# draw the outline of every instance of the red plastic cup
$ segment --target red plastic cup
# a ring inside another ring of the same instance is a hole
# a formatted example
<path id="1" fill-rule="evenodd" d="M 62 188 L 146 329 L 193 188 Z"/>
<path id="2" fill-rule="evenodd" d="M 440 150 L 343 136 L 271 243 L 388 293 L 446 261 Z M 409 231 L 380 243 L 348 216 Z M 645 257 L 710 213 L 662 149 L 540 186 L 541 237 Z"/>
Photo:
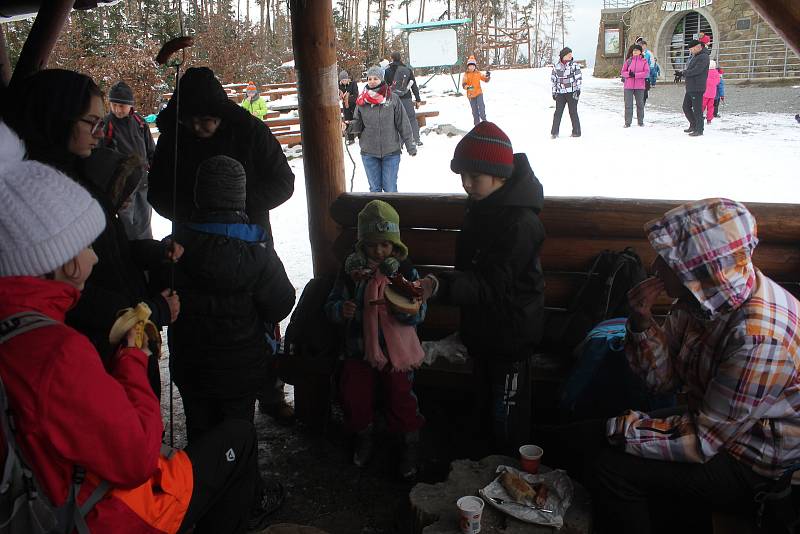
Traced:
<path id="1" fill-rule="evenodd" d="M 535 445 L 522 445 L 519 449 L 521 465 L 523 470 L 528 473 L 534 474 L 538 473 L 542 455 L 543 455 L 543 449 Z"/>

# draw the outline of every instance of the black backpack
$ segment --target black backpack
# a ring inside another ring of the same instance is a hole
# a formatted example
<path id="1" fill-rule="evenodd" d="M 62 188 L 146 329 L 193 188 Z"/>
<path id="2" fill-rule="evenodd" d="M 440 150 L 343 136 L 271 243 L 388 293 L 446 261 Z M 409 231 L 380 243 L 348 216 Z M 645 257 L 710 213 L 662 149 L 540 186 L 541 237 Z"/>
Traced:
<path id="1" fill-rule="evenodd" d="M 289 357 L 295 355 L 310 356 L 322 358 L 337 358 L 342 345 L 338 326 L 331 323 L 327 318 L 324 311 L 324 307 L 335 280 L 335 276 L 327 275 L 311 279 L 305 287 L 292 314 L 284 336 L 284 354 Z"/>
<path id="2" fill-rule="evenodd" d="M 411 88 L 410 81 L 411 83 L 412 72 L 409 67 L 402 65 L 398 65 L 395 71 L 392 86 L 392 92 L 399 97 L 403 97 L 408 94 Z"/>
<path id="3" fill-rule="evenodd" d="M 646 273 L 639 256 L 630 246 L 619 252 L 605 250 L 596 257 L 582 286 L 573 298 L 566 313 L 551 317 L 544 331 L 549 333 L 549 342 L 557 352 L 572 352 L 584 339 L 593 327 L 602 321 L 611 318 L 628 317 L 630 311 L 627 299 L 627 292 L 633 287 L 646 278 Z"/>
<path id="4" fill-rule="evenodd" d="M 3 473 L 0 485 L 0 534 L 67 534 L 76 531 L 80 534 L 90 534 L 84 517 L 105 495 L 110 487 L 106 481 L 102 481 L 83 504 L 78 506 L 77 499 L 86 471 L 80 466 L 74 466 L 73 479 L 67 500 L 61 507 L 55 507 L 43 493 L 41 487 L 16 443 L 14 418 L 9 406 L 4 384 L 0 378 L 0 418 L 5 446 L 5 456 Z M 37 312 L 23 312 L 11 316 L 0 322 L 0 345 L 16 336 L 35 329 L 60 323 Z"/>

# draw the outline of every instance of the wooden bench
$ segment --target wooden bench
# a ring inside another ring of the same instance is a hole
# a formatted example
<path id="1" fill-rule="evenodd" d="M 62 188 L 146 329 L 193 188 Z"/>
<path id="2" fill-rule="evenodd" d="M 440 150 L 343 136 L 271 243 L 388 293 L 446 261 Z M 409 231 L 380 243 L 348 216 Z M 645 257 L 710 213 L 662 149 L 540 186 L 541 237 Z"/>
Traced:
<path id="1" fill-rule="evenodd" d="M 575 294 L 585 281 L 594 259 L 604 250 L 620 251 L 628 246 L 633 247 L 648 267 L 654 259 L 655 253 L 644 235 L 643 225 L 681 203 L 677 201 L 566 197 L 549 197 L 540 216 L 548 234 L 540 255 L 546 279 L 545 304 L 547 314 L 564 313 Z M 453 265 L 456 238 L 464 216 L 466 196 L 446 194 L 439 195 L 344 193 L 331 206 L 331 217 L 342 229 L 334 248 L 337 255 L 342 260 L 355 242 L 357 214 L 369 200 L 381 199 L 391 203 L 400 215 L 402 238 L 409 248 L 411 257 L 421 273 L 434 272 Z M 757 266 L 796 295 L 800 295 L 800 219 L 795 205 L 750 203 L 749 207 L 757 219 L 760 242 L 753 260 Z M 295 397 L 299 417 L 318 427 L 326 421 L 330 396 L 329 378 L 315 372 L 330 373 L 330 365 L 315 361 L 313 355 L 296 355 L 295 365 L 304 370 L 295 379 Z M 424 366 L 415 374 L 418 386 L 466 389 L 473 387 L 471 361 L 462 366 L 438 361 L 432 366 Z M 456 330 L 458 325 L 458 309 L 431 301 L 425 323 L 418 328 L 421 339 L 438 339 Z M 534 403 L 556 402 L 564 367 L 547 369 L 540 366 L 540 375 L 532 377 L 537 385 L 534 392 Z M 665 295 L 657 305 L 664 311 L 670 305 Z M 564 355 L 563 362 L 568 365 L 570 355 Z"/>

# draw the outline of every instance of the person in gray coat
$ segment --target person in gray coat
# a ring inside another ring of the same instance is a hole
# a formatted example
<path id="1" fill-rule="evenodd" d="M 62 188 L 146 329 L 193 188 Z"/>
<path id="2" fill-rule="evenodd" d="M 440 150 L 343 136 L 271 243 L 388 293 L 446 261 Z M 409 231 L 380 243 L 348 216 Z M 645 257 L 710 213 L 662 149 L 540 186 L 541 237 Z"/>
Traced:
<path id="1" fill-rule="evenodd" d="M 397 177 L 403 143 L 410 155 L 415 156 L 417 152 L 409 119 L 398 97 L 392 94 L 390 87 L 385 83 L 383 70 L 376 65 L 367 70 L 367 85 L 357 99 L 354 116 L 348 127 L 348 133 L 359 135 L 361 155 L 369 183 L 370 192 L 397 192 Z"/>
<path id="2" fill-rule="evenodd" d="M 682 72 L 686 85 L 686 92 L 683 103 L 683 111 L 689 123 L 689 128 L 683 130 L 691 136 L 699 136 L 703 135 L 704 126 L 702 106 L 703 95 L 705 91 L 710 61 L 710 53 L 700 41 L 692 40 L 689 44 L 689 51 L 692 55 L 687 64 L 686 69 Z"/>

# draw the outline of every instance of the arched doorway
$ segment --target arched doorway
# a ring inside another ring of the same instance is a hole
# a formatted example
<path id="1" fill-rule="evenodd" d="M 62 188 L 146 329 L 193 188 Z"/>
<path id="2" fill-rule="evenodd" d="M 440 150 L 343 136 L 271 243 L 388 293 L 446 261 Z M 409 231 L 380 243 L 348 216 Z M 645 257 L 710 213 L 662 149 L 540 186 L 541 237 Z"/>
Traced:
<path id="1" fill-rule="evenodd" d="M 705 17 L 696 11 L 690 11 L 677 21 L 674 28 L 668 51 L 668 60 L 671 67 L 675 70 L 682 70 L 689 58 L 688 43 L 693 40 L 698 39 L 701 32 L 712 37 L 712 42 L 709 47 L 713 46 L 713 33 L 711 25 Z"/>
<path id="2" fill-rule="evenodd" d="M 663 20 L 657 34 L 655 53 L 659 60 L 662 77 L 671 77 L 675 70 L 683 70 L 689 58 L 688 44 L 691 40 L 699 38 L 701 32 L 712 38 L 710 47 L 714 46 L 714 37 L 717 33 L 716 22 L 707 9 L 701 8 L 700 9 L 674 13 Z"/>

